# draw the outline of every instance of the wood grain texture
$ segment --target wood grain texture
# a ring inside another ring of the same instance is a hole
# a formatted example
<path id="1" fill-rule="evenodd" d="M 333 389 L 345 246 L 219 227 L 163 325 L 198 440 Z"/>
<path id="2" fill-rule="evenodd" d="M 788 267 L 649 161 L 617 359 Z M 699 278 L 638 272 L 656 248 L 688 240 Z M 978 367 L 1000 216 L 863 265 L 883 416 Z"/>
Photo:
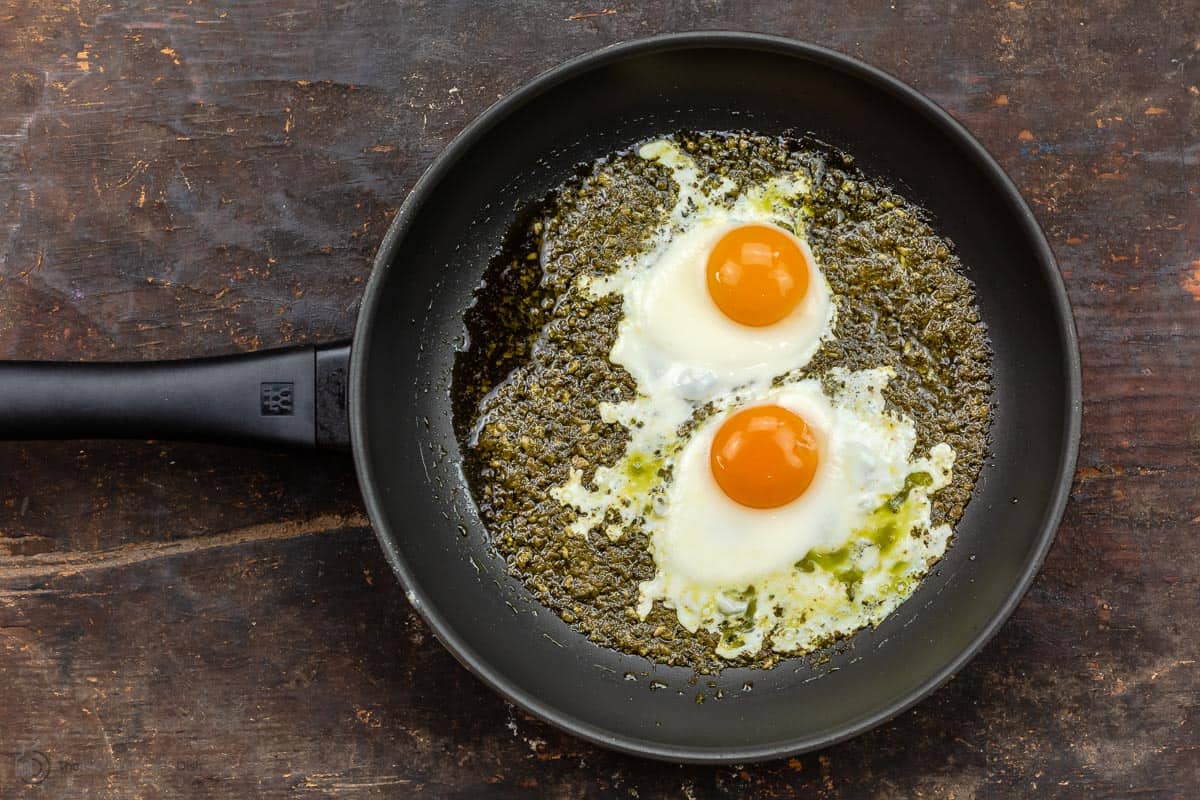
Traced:
<path id="1" fill-rule="evenodd" d="M 1009 624 L 970 666 L 918 708 L 853 742 L 785 762 L 722 769 L 658 765 L 597 750 L 514 711 L 458 666 L 412 613 L 366 527 L 349 461 L 169 444 L 118 443 L 0 444 L 0 798 L 721 797 L 1195 797 L 1200 787 L 1200 427 L 1193 398 L 1200 375 L 1200 11 L 1193 0 L 1069 2 L 609 2 L 382 2 L 0 0 L 0 358 L 133 359 L 212 354 L 347 337 L 373 252 L 408 187 L 455 133 L 499 96 L 562 59 L 609 43 L 663 31 L 715 28 L 761 30 L 811 40 L 871 61 L 924 91 L 966 124 L 1010 172 L 1044 225 L 1066 277 L 1082 340 L 1085 387 L 1084 443 L 1073 501 L 1045 569 Z"/>

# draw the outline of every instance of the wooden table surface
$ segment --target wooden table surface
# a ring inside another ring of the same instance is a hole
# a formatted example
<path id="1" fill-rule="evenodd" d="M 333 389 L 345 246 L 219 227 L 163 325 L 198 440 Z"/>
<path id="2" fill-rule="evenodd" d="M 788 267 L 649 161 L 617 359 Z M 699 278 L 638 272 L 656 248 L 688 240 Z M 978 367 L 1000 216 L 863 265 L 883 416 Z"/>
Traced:
<path id="1" fill-rule="evenodd" d="M 1044 570 L 1010 622 L 967 669 L 916 709 L 853 742 L 783 762 L 718 769 L 662 765 L 600 751 L 513 710 L 456 664 L 411 611 L 367 527 L 349 459 L 252 452 L 201 445 L 91 442 L 0 444 L 0 797 L 437 797 L 1195 797 L 1200 789 L 1200 431 L 1195 398 L 1200 379 L 1200 9 L 1194 0 L 1063 2 L 614 2 L 381 2 L 0 0 L 0 358 L 143 359 L 226 353 L 348 337 L 373 252 L 410 185 L 456 132 L 497 98 L 565 57 L 652 32 L 709 28 L 753 29 L 812 40 L 875 63 L 928 94 L 969 127 L 1008 170 L 1031 203 L 1062 265 L 1081 335 L 1085 391 L 1084 440 L 1073 500 Z"/>

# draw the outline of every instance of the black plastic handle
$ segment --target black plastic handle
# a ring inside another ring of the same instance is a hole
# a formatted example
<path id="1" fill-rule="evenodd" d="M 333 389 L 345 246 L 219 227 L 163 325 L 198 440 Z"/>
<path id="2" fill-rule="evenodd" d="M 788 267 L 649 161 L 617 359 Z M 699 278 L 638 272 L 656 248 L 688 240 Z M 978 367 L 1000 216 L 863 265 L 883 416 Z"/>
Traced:
<path id="1" fill-rule="evenodd" d="M 208 441 L 223 443 L 312 447 L 349 447 L 349 428 L 346 397 L 350 346 L 346 344 L 328 347 L 304 347 L 214 358 L 138 363 L 0 362 L 0 440 L 120 438 Z"/>

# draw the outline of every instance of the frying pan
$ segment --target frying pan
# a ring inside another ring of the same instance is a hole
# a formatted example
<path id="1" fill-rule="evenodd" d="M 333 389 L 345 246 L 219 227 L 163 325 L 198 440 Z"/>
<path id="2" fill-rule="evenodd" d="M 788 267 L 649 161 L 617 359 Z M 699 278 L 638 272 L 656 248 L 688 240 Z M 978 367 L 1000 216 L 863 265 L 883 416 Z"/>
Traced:
<path id="1" fill-rule="evenodd" d="M 823 747 L 860 733 L 905 710 L 951 677 L 995 633 L 1025 592 L 1050 546 L 1069 493 L 1080 433 L 1080 379 L 1077 343 L 1066 294 L 1047 241 L 1010 180 L 970 135 L 932 102 L 880 71 L 825 49 L 758 34 L 702 33 L 665 36 L 614 46 L 563 64 L 500 101 L 462 132 L 419 180 L 381 243 L 351 344 L 192 361 L 130 364 L 7 363 L 0 366 L 0 435 L 7 438 L 168 437 L 275 445 L 352 446 L 360 485 L 377 536 L 409 599 L 445 646 L 472 672 L 513 703 L 575 735 L 622 751 L 679 762 L 749 762 Z M 862 631 L 816 666 L 794 659 L 766 672 L 731 668 L 709 681 L 689 684 L 690 670 L 663 667 L 592 644 L 531 598 L 492 552 L 464 481 L 451 419 L 450 375 L 464 335 L 462 317 L 517 208 L 543 197 L 584 163 L 649 137 L 684 129 L 750 129 L 767 134 L 810 133 L 853 154 L 862 170 L 889 183 L 929 211 L 937 227 L 954 242 L 977 293 L 995 351 L 993 446 L 950 551 L 910 599 L 876 629 Z"/>

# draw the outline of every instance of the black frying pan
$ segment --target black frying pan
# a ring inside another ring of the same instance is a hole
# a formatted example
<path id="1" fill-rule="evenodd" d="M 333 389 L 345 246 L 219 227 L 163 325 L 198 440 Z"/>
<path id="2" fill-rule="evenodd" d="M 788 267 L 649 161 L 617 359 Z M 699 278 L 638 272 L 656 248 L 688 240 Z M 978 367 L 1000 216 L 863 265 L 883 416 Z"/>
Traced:
<path id="1" fill-rule="evenodd" d="M 359 316 L 353 345 L 164 364 L 5 364 L 0 371 L 0 436 L 15 438 L 122 436 L 338 446 L 352 442 L 360 484 L 378 538 L 412 602 L 441 640 L 474 674 L 521 707 L 576 735 L 619 750 L 665 759 L 704 762 L 742 762 L 797 753 L 846 739 L 898 714 L 938 687 L 980 649 L 1016 606 L 1045 557 L 1068 496 L 1080 432 L 1080 382 L 1077 343 L 1065 291 L 1044 235 L 1010 181 L 976 141 L 934 104 L 884 73 L 827 50 L 762 35 L 685 33 L 607 48 L 546 73 L 488 110 L 450 145 L 414 188 L 381 245 Z M 952 548 L 911 599 L 874 630 L 861 632 L 820 668 L 787 661 L 772 671 L 726 670 L 712 686 L 687 684 L 691 673 L 596 647 L 528 597 L 491 552 L 460 472 L 449 397 L 451 367 L 463 333 L 462 314 L 519 206 L 542 197 L 581 164 L 650 136 L 686 128 L 809 132 L 856 155 L 859 165 L 929 210 L 970 271 L 995 351 L 994 455 L 983 471 Z"/>

